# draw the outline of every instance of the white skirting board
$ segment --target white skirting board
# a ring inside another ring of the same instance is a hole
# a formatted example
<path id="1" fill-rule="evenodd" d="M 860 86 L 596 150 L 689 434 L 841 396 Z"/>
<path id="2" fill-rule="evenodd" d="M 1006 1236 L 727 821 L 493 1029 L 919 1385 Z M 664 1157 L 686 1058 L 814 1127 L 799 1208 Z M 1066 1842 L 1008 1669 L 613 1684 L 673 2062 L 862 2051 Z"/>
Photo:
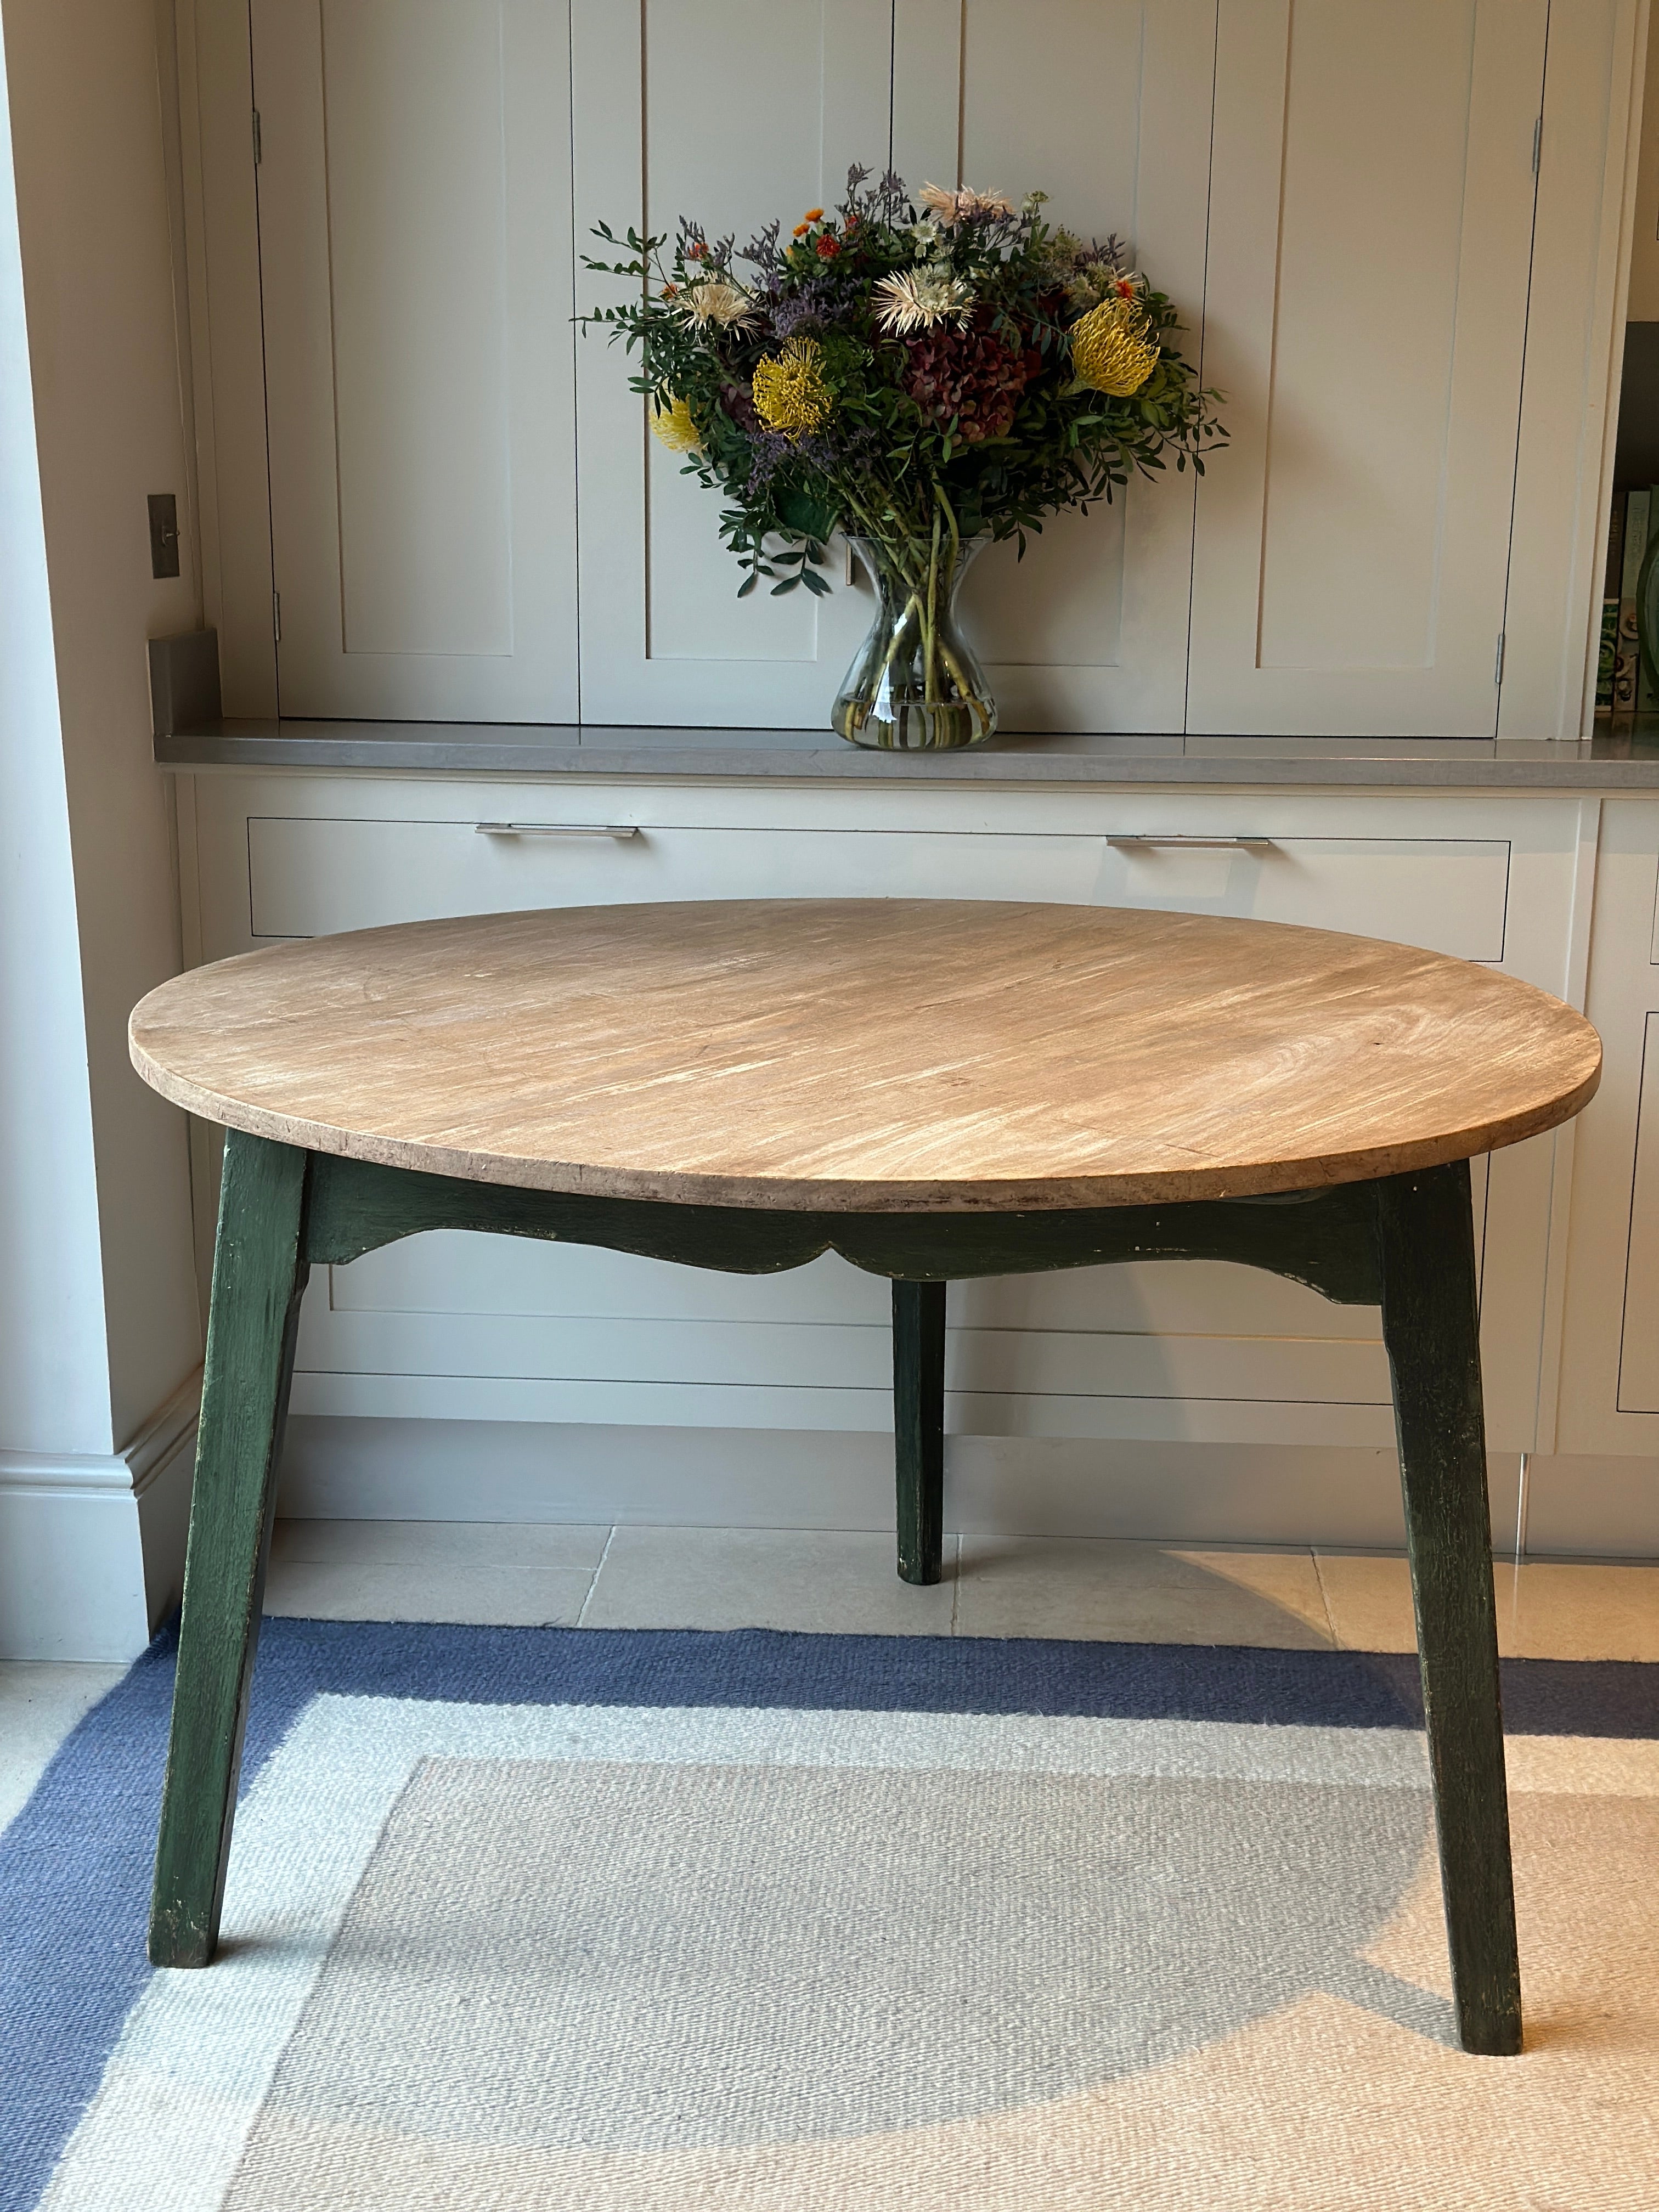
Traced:
<path id="1" fill-rule="evenodd" d="M 887 1529 L 894 1522 L 892 1440 L 877 1433 L 310 1416 L 290 1419 L 277 1510 L 292 1517 Z M 968 1532 L 1400 1548 L 1404 1540 L 1397 1463 L 1392 1450 L 1361 1446 L 1163 1443 L 963 1436 L 947 1437 L 945 1526 Z M 1491 1471 L 1494 1546 L 1513 1548 L 1518 1504 L 1519 1455 L 1493 1453 Z M 1645 1547 L 1605 1540 L 1558 1548 L 1659 1552 L 1659 1511 Z M 1533 1461 L 1528 1482 L 1534 1515 L 1548 1491 L 1547 1463 Z M 1532 1527 L 1554 1529 L 1557 1517 L 1547 1505 Z"/>
<path id="2" fill-rule="evenodd" d="M 0 1453 L 0 1659 L 120 1662 L 136 1657 L 180 1594 L 201 1376 L 199 1369 L 166 1401 L 123 1451 L 107 1455 Z"/>

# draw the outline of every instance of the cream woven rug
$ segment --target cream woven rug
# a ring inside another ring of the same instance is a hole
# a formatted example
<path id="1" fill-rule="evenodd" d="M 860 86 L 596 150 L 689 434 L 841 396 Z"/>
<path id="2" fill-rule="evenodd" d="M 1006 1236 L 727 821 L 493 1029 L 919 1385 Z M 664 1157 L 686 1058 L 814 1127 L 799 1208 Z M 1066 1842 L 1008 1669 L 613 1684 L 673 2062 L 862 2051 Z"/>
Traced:
<path id="1" fill-rule="evenodd" d="M 221 1959 L 207 1973 L 142 1973 L 65 2138 L 13 2203 L 61 2212 L 684 2212 L 687 2207 L 1015 2212 L 1270 2212 L 1659 2205 L 1659 1741 L 1567 1727 L 1642 1724 L 1652 1670 L 1534 1665 L 1510 1695 L 1550 1723 L 1509 1743 L 1528 2045 L 1518 2060 L 1470 2058 L 1453 2045 L 1425 1769 L 1398 1663 L 1344 1656 L 1013 1644 L 894 1649 L 884 1640 L 347 1628 L 281 1624 L 289 1672 L 237 1826 Z M 402 1636 L 465 1662 L 410 1696 L 418 1664 L 363 1666 Z M 999 1710 L 998 1654 L 1029 1711 Z"/>

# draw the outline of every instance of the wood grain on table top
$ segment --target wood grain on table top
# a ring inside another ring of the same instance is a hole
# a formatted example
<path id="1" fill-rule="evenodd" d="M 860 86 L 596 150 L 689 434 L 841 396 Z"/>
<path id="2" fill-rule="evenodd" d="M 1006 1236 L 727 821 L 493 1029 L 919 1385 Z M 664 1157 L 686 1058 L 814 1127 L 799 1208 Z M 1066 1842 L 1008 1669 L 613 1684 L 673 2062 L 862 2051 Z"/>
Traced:
<path id="1" fill-rule="evenodd" d="M 1475 1154 L 1565 1121 L 1588 1101 L 1600 1077 L 1600 1040 L 1582 1016 L 1522 981 L 1440 954 L 1298 927 L 1144 910 L 982 902 L 817 899 L 596 907 L 425 922 L 275 945 L 177 977 L 145 998 L 131 1021 L 133 1063 L 165 1097 L 210 1120 L 313 1150 L 511 1186 L 695 1203 L 853 1211 L 1088 1206 L 1269 1193 L 1364 1178 Z"/>

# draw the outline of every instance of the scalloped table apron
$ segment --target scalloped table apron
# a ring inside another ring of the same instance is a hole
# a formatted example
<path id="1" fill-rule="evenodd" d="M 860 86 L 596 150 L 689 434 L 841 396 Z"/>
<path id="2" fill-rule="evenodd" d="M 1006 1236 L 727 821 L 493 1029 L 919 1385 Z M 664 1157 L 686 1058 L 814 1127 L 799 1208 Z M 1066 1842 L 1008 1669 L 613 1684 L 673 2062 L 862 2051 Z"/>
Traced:
<path id="1" fill-rule="evenodd" d="M 1594 1094 L 1601 1054 L 1585 1019 L 1527 983 L 1436 953 L 1307 928 L 1166 913 L 984 902 L 798 900 L 580 908 L 438 921 L 277 945 L 180 976 L 146 997 L 131 1020 L 133 1063 L 164 1097 L 228 1128 L 178 1669 L 149 1942 L 158 1966 L 206 1966 L 215 1953 L 299 1304 L 311 1263 L 337 1264 L 412 1233 L 443 1226 L 578 1242 L 725 1271 L 777 1272 L 832 1250 L 892 1283 L 899 1574 L 919 1583 L 940 1575 L 945 1291 L 949 1280 L 1154 1258 L 1223 1259 L 1272 1270 L 1339 1302 L 1379 1305 L 1393 1384 L 1456 2016 L 1467 2050 L 1518 2051 L 1521 2019 L 1493 1602 L 1468 1159 L 1565 1121 Z"/>

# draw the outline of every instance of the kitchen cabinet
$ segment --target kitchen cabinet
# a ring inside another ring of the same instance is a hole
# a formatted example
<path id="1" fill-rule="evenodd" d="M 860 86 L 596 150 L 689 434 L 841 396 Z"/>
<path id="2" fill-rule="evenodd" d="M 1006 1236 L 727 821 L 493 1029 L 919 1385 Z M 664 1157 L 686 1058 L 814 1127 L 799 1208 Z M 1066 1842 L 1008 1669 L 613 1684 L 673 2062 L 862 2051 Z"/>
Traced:
<path id="1" fill-rule="evenodd" d="M 556 721 L 576 714 L 568 38 L 561 9 L 538 0 L 255 0 L 252 10 L 275 628 L 281 704 L 288 714 Z"/>
<path id="2" fill-rule="evenodd" d="M 623 353 L 572 321 L 618 287 L 580 266 L 595 222 L 671 229 L 681 212 L 736 234 L 839 197 L 852 160 L 938 181 L 1050 190 L 1050 216 L 1090 234 L 1115 230 L 1181 307 L 1233 440 L 1202 479 L 1175 472 L 982 557 L 964 586 L 967 618 L 1012 730 L 1249 732 L 1576 735 L 1598 584 L 1606 416 L 1637 0 L 647 0 L 636 10 L 580 0 L 253 0 L 245 49 L 228 15 L 199 1 L 185 10 L 192 304 L 208 615 L 221 629 L 228 710 L 309 717 L 817 727 L 874 608 L 836 548 L 828 596 L 735 597 L 739 572 L 716 538 L 717 504 L 651 436 Z"/>
<path id="3" fill-rule="evenodd" d="M 223 957 L 266 941 L 448 914 L 646 899 L 854 895 L 1058 899 L 1247 915 L 1383 935 L 1497 965 L 1559 993 L 1569 992 L 1572 917 L 1583 873 L 1579 799 L 1395 793 L 993 788 L 562 775 L 553 782 L 288 772 L 202 775 L 181 785 L 195 957 Z M 884 1290 L 833 1256 L 786 1277 L 750 1281 L 576 1249 L 443 1235 L 410 1240 L 319 1277 L 304 1311 L 295 1399 L 295 1419 L 431 1435 L 507 1426 L 545 1438 L 672 1431 L 670 1457 L 698 1431 L 849 1442 L 884 1432 L 890 1417 Z M 1376 1316 L 1235 1267 L 1152 1265 L 960 1286 L 952 1295 L 947 1383 L 954 1450 L 1094 1452 L 1092 1483 L 1103 1495 L 1161 1450 L 1285 1455 L 1232 1504 L 1231 1533 L 1269 1537 L 1305 1510 L 1310 1456 L 1325 1469 L 1324 1532 L 1358 1541 L 1396 1509 L 1388 1382 Z M 1500 1492 L 1520 1451 L 1535 1449 L 1557 1155 L 1548 1136 L 1477 1164 L 1490 1426 Z M 1364 1476 L 1364 1512 L 1344 1504 L 1343 1481 Z"/>
<path id="4" fill-rule="evenodd" d="M 1189 727 L 1202 731 L 1492 735 L 1497 724 L 1536 185 L 1534 160 L 1544 82 L 1547 0 L 1394 0 L 1382 9 L 1358 0 L 1223 0 L 1205 325 L 1205 376 L 1226 392 L 1234 444 L 1200 485 L 1194 546 Z"/>

